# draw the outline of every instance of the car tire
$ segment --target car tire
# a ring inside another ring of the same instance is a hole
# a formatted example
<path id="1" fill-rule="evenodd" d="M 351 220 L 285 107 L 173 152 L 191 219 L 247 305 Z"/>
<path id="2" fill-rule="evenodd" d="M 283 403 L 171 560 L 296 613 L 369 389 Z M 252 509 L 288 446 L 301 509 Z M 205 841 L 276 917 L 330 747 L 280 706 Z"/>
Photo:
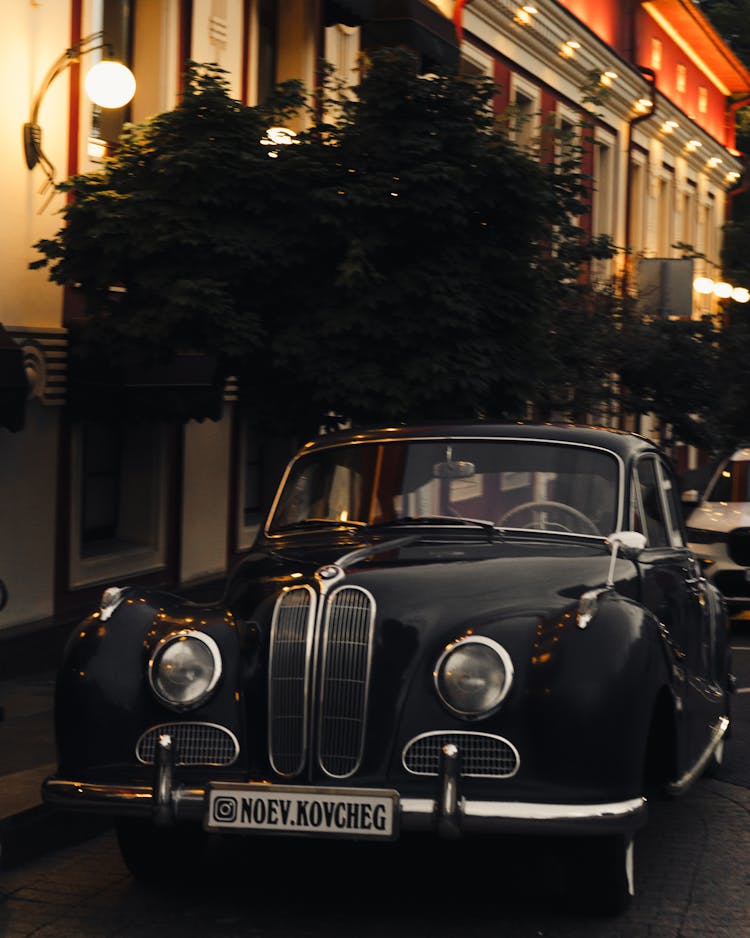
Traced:
<path id="1" fill-rule="evenodd" d="M 622 914 L 630 904 L 634 893 L 634 838 L 632 834 L 615 834 L 582 838 L 575 844 L 574 861 L 570 866 L 571 887 L 569 891 L 580 911 L 606 916 L 614 916 Z"/>
<path id="2" fill-rule="evenodd" d="M 155 885 L 177 881 L 184 873 L 185 865 L 188 861 L 192 868 L 199 867 L 206 853 L 207 835 L 198 824 L 181 824 L 170 827 L 159 827 L 146 819 L 120 818 L 115 824 L 119 849 L 124 862 L 134 878 L 143 883 Z"/>

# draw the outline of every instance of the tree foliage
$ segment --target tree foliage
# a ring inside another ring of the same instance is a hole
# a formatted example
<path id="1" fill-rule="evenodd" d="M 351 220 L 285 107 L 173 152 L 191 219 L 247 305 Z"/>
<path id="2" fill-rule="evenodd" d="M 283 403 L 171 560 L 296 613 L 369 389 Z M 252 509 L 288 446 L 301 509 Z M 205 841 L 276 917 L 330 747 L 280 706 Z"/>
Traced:
<path id="1" fill-rule="evenodd" d="M 182 349 L 198 349 L 220 357 L 226 373 L 236 373 L 255 412 L 277 426 L 297 429 L 316 425 L 331 414 L 361 422 L 491 414 L 515 415 L 543 386 L 552 400 L 555 381 L 576 384 L 575 361 L 555 373 L 555 311 L 571 305 L 581 258 L 589 250 L 571 219 L 581 215 L 584 182 L 575 164 L 533 158 L 519 150 L 492 112 L 493 82 L 450 74 L 420 75 L 413 53 L 392 49 L 373 54 L 356 89 L 342 89 L 329 79 L 317 93 L 315 111 L 308 109 L 306 90 L 294 82 L 281 86 L 267 106 L 246 107 L 231 98 L 222 69 L 191 62 L 179 106 L 123 133 L 118 150 L 101 171 L 74 176 L 61 186 L 70 195 L 57 236 L 36 245 L 52 281 L 78 285 L 89 316 L 75 331 L 72 344 L 80 360 L 156 363 Z M 271 124 L 307 120 L 295 146 L 264 147 L 259 144 Z"/>

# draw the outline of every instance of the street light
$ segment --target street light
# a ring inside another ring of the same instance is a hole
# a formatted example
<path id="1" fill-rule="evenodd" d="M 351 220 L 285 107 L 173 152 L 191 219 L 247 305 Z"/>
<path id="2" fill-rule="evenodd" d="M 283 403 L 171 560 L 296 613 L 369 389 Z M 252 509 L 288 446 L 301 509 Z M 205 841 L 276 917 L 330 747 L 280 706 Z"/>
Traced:
<path id="1" fill-rule="evenodd" d="M 731 299 L 735 302 L 743 304 L 750 301 L 750 292 L 747 288 L 733 285 L 724 281 L 715 281 L 708 277 L 696 277 L 693 282 L 693 288 L 696 293 L 703 295 L 708 295 L 712 294 L 721 299 Z"/>
<path id="2" fill-rule="evenodd" d="M 27 167 L 31 170 L 37 165 L 41 166 L 47 176 L 48 184 L 54 184 L 55 168 L 44 152 L 41 143 L 42 132 L 38 120 L 39 109 L 45 94 L 56 77 L 85 54 L 106 48 L 111 56 L 111 45 L 103 41 L 103 32 L 97 32 L 81 39 L 75 45 L 68 49 L 55 61 L 46 75 L 33 101 L 29 121 L 23 125 L 23 148 Z M 135 92 L 136 83 L 132 72 L 124 64 L 110 60 L 103 60 L 93 67 L 85 77 L 85 89 L 92 102 L 102 108 L 117 108 L 129 103 Z"/>

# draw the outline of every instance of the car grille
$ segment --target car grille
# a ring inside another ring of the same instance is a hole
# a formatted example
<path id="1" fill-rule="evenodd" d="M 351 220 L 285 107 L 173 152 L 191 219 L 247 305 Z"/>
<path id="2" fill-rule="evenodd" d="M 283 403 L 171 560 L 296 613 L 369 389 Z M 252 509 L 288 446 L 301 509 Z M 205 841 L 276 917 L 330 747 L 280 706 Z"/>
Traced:
<path id="1" fill-rule="evenodd" d="M 501 737 L 488 734 L 466 731 L 438 732 L 422 734 L 411 740 L 405 747 L 402 758 L 404 767 L 413 774 L 438 776 L 440 769 L 441 756 L 444 745 L 454 744 L 459 749 L 460 771 L 461 776 L 506 778 L 515 774 L 519 768 L 520 760 L 518 752 L 513 745 Z"/>
<path id="2" fill-rule="evenodd" d="M 269 686 L 269 727 L 271 764 L 279 774 L 290 776 L 298 775 L 308 759 L 310 723 L 316 721 L 317 763 L 326 774 L 336 778 L 350 777 L 359 767 L 362 755 L 376 605 L 370 593 L 358 587 L 340 587 L 332 592 L 318 615 L 315 592 L 307 585 L 285 591 L 278 599 L 272 621 Z M 317 709 L 311 710 L 310 703 L 314 696 L 318 699 Z M 315 641 L 315 634 L 320 634 L 319 646 Z"/>
<path id="3" fill-rule="evenodd" d="M 157 742 L 160 736 L 165 734 L 171 736 L 176 765 L 231 765 L 236 759 L 239 752 L 239 745 L 236 737 L 227 729 L 216 724 L 186 722 L 162 724 L 151 728 L 142 735 L 136 744 L 136 755 L 139 761 L 146 764 L 153 764 Z"/>
<path id="4" fill-rule="evenodd" d="M 739 566 L 750 567 L 750 528 L 745 527 L 734 529 L 728 534 L 727 541 L 727 546 L 728 552 L 733 562 Z"/>

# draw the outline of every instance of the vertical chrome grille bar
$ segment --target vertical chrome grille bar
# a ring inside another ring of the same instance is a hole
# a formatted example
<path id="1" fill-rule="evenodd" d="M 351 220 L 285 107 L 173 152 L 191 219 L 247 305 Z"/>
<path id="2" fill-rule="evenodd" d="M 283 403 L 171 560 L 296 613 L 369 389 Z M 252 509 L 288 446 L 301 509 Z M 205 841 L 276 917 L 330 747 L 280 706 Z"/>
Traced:
<path id="1" fill-rule="evenodd" d="M 316 593 L 307 585 L 285 590 L 277 600 L 271 626 L 269 670 L 269 753 L 271 764 L 276 772 L 289 777 L 297 775 L 302 769 L 307 758 L 310 690 L 310 673 L 316 609 Z"/>
<path id="2" fill-rule="evenodd" d="M 348 777 L 358 769 L 362 756 L 371 662 L 375 614 L 375 604 L 371 593 L 359 587 L 338 587 L 329 597 L 323 630 L 319 716 L 318 759 L 321 767 L 328 775 L 338 778 Z"/>

